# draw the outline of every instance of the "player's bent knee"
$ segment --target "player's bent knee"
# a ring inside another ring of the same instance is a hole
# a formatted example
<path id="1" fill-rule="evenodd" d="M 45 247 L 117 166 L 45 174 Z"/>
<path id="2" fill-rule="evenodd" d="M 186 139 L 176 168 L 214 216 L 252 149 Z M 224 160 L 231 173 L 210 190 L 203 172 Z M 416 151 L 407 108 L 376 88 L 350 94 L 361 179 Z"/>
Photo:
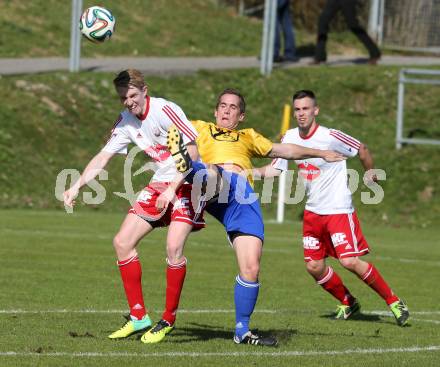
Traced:
<path id="1" fill-rule="evenodd" d="M 114 237 L 113 242 L 113 246 L 117 254 L 123 253 L 131 250 L 136 246 L 132 242 L 122 236 L 118 234 Z"/>
<path id="2" fill-rule="evenodd" d="M 166 249 L 168 261 L 172 264 L 176 264 L 181 262 L 183 258 L 183 246 L 174 244 L 170 245 L 168 244 Z"/>
<path id="3" fill-rule="evenodd" d="M 311 260 L 313 261 L 306 262 L 306 269 L 309 273 L 310 274 L 315 277 L 318 277 L 324 272 L 325 268 L 325 263 Z"/>
<path id="4" fill-rule="evenodd" d="M 343 258 L 339 259 L 340 264 L 345 268 L 348 270 L 352 271 L 356 271 L 355 270 L 359 262 L 359 259 L 356 257 L 346 257 L 348 258 Z"/>
<path id="5" fill-rule="evenodd" d="M 259 273 L 260 269 L 259 264 L 256 264 L 252 265 L 248 265 L 240 269 L 240 274 L 244 279 L 245 281 L 249 281 L 254 282 L 258 280 Z"/>

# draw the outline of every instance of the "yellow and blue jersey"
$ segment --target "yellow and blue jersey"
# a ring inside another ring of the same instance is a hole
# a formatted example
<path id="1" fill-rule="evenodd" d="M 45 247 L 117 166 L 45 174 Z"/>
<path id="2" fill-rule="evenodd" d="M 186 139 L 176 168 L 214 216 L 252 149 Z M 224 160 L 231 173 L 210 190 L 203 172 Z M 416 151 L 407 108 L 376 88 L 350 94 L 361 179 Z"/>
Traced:
<path id="1" fill-rule="evenodd" d="M 256 157 L 266 157 L 272 149 L 273 143 L 269 140 L 251 128 L 236 130 L 232 130 L 225 128 L 219 127 L 214 123 L 197 120 L 192 122 L 198 133 L 196 141 L 201 158 L 203 162 L 214 164 L 233 164 L 239 167 L 243 170 L 248 170 L 247 178 L 250 184 L 253 185 L 253 179 L 251 169 L 253 168 L 251 158 Z"/>

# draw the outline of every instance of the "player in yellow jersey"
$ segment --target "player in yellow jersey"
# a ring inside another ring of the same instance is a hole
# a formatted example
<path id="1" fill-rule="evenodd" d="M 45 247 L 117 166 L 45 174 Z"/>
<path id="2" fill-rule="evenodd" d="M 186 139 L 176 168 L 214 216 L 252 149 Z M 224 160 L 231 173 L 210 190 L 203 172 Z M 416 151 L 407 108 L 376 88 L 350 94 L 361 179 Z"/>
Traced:
<path id="1" fill-rule="evenodd" d="M 193 125 L 198 131 L 197 144 L 200 150 L 200 155 L 203 162 L 220 165 L 226 169 L 239 173 L 245 171 L 249 182 L 253 185 L 252 167 L 251 158 L 256 157 L 275 157 L 277 153 L 284 150 L 281 144 L 274 144 L 269 140 L 251 128 L 241 129 L 237 129 L 240 123 L 244 121 L 246 104 L 244 98 L 237 89 L 226 89 L 219 95 L 214 113 L 217 122 L 205 122 L 200 120 L 192 121 Z"/>
<path id="2" fill-rule="evenodd" d="M 236 128 L 240 121 L 237 121 L 237 126 L 231 129 L 225 127 L 221 127 L 222 119 L 219 124 L 197 120 L 192 122 L 199 134 L 197 142 L 202 151 L 201 155 L 203 162 L 224 166 L 228 165 L 230 170 L 237 172 L 246 171 L 248 180 L 253 185 L 252 165 L 251 160 L 254 157 L 266 157 L 273 147 L 273 143 L 251 128 L 237 130 Z M 225 95 L 225 99 L 230 98 Z"/>
<path id="3" fill-rule="evenodd" d="M 257 300 L 260 285 L 258 279 L 264 234 L 264 227 L 258 200 L 251 202 L 240 202 L 235 194 L 243 194 L 243 199 L 253 193 L 251 185 L 252 179 L 249 175 L 252 171 L 251 157 L 281 157 L 287 159 L 298 159 L 298 157 L 321 157 L 328 161 L 336 161 L 344 158 L 340 155 L 331 151 L 311 149 L 292 144 L 275 144 L 251 128 L 239 130 L 235 129 L 245 119 L 245 100 L 238 90 L 226 89 L 219 95 L 215 111 L 216 124 L 199 121 L 192 121 L 199 134 L 196 141 L 201 159 L 204 163 L 192 162 L 186 153 L 178 132 L 170 130 L 168 144 L 176 163 L 177 169 L 186 175 L 187 182 L 192 182 L 195 174 L 205 169 L 205 163 L 212 164 L 222 177 L 223 182 L 227 182 L 226 202 L 212 202 L 205 209 L 224 225 L 237 258 L 239 273 L 236 278 L 234 293 L 236 320 L 234 342 L 240 344 L 274 346 L 278 343 L 274 337 L 262 337 L 249 331 L 249 321 Z M 239 174 L 244 172 L 249 182 Z"/>
<path id="4" fill-rule="evenodd" d="M 279 143 L 274 143 L 251 128 L 237 129 L 240 123 L 244 122 L 246 105 L 244 98 L 237 89 L 225 89 L 218 97 L 214 114 L 216 123 L 197 120 L 192 122 L 198 133 L 196 141 L 202 161 L 206 163 L 215 164 L 229 171 L 245 174 L 249 182 L 253 186 L 252 164 L 250 159 L 261 157 L 275 158 L 286 157 L 291 160 L 293 156 L 303 156 L 314 157 L 319 153 L 321 158 L 331 157 L 334 152 L 326 151 L 309 150 L 301 146 L 291 144 L 288 148 Z"/>

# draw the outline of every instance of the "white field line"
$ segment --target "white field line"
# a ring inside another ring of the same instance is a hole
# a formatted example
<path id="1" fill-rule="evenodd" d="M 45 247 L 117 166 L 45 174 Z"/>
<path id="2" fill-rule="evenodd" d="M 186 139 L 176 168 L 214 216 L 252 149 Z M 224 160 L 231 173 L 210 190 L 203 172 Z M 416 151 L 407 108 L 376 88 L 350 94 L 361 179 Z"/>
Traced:
<path id="1" fill-rule="evenodd" d="M 67 313 L 88 314 L 86 313 L 97 314 L 120 314 L 127 313 L 127 310 L 119 310 L 115 309 L 103 310 L 88 309 L 78 310 L 58 309 L 48 310 L 33 310 L 13 309 L 11 310 L 0 310 L 0 314 L 36 314 L 57 313 L 62 314 Z M 193 309 L 195 310 L 187 309 L 182 309 L 177 311 L 178 313 L 199 314 L 209 313 L 213 314 L 232 313 L 236 312 L 232 309 Z M 268 310 L 263 309 L 259 310 L 255 310 L 254 313 L 260 313 L 275 314 L 281 312 L 278 310 Z M 156 311 L 149 311 L 154 313 Z M 159 313 L 159 311 L 156 312 Z"/>
<path id="2" fill-rule="evenodd" d="M 0 314 L 48 314 L 52 313 L 57 314 L 71 313 L 78 314 L 120 314 L 127 313 L 127 310 L 119 309 L 98 310 L 96 309 L 82 309 L 78 310 L 60 309 L 36 310 L 12 309 L 0 309 Z M 212 314 L 235 313 L 235 309 L 179 309 L 177 313 L 200 314 L 208 313 Z M 296 311 L 289 309 L 270 310 L 268 309 L 256 309 L 253 313 L 270 314 L 275 314 Z M 375 310 L 371 311 L 366 311 L 362 310 L 362 313 L 367 314 L 390 317 L 393 317 L 392 313 L 388 311 Z M 431 311 L 411 311 L 410 315 L 440 315 L 440 310 L 433 310 Z M 154 313 L 156 311 L 149 311 Z M 311 315 L 314 312 L 310 312 Z"/>
<path id="3" fill-rule="evenodd" d="M 389 261 L 396 261 L 404 263 L 410 263 L 408 264 L 415 263 L 421 263 L 425 265 L 431 265 L 440 266 L 440 261 L 435 261 L 423 259 L 414 259 L 398 258 L 379 256 L 375 256 L 373 255 L 375 259 Z"/>
<path id="4" fill-rule="evenodd" d="M 62 238 L 85 239 L 92 239 L 107 240 L 111 241 L 113 237 L 109 235 L 98 235 L 94 233 L 70 233 L 66 231 L 65 232 L 61 231 L 43 230 L 34 230 L 20 229 L 2 228 L 0 231 L 7 234 L 8 233 L 27 235 L 38 236 L 53 238 Z"/>
<path id="5" fill-rule="evenodd" d="M 436 310 L 430 311 L 411 311 L 410 309 L 410 315 L 440 315 L 440 311 Z M 372 311 L 363 311 L 362 309 L 361 313 L 372 314 L 382 316 L 393 316 L 391 312 L 389 311 L 374 310 Z"/>
<path id="6" fill-rule="evenodd" d="M 50 353 L 24 352 L 9 351 L 5 352 L 0 352 L 0 356 L 21 357 L 96 357 L 115 358 L 138 357 L 148 358 L 155 357 L 239 357 L 250 356 L 273 357 L 306 356 L 339 355 L 366 354 L 410 353 L 425 352 L 435 352 L 440 351 L 440 346 L 436 345 L 430 346 L 414 346 L 403 348 L 384 348 L 362 349 L 333 350 L 327 351 L 291 351 L 269 352 L 174 352 L 138 353 L 116 352 L 54 352 Z"/>
<path id="7" fill-rule="evenodd" d="M 74 310 L 63 309 L 43 310 L 30 310 L 14 309 L 12 310 L 0 310 L 0 314 L 15 314 L 13 315 L 22 314 L 123 314 L 127 313 L 127 310 L 96 310 L 92 309 Z M 224 313 L 231 314 L 236 312 L 232 309 L 198 309 L 191 310 L 183 309 L 178 311 L 179 313 L 196 314 L 220 314 Z M 284 313 L 293 310 L 268 310 L 263 309 L 259 310 L 255 310 L 254 313 L 267 314 L 271 314 Z M 366 314 L 377 315 L 387 317 L 393 317 L 392 312 L 382 311 L 362 311 Z M 439 315 L 440 311 L 420 311 L 418 312 L 411 312 L 411 315 Z M 440 320 L 420 319 L 411 318 L 412 321 L 432 323 L 435 324 L 440 324 Z M 160 311 L 149 311 L 152 313 L 157 313 Z"/>
<path id="8" fill-rule="evenodd" d="M 438 320 L 423 319 L 419 319 L 411 318 L 410 321 L 425 322 L 437 324 L 440 324 L 440 321 Z"/>
<path id="9" fill-rule="evenodd" d="M 362 311 L 362 313 L 373 315 L 376 315 L 388 317 L 393 317 L 392 313 L 387 311 Z M 440 314 L 440 311 L 428 311 L 412 312 L 411 310 L 410 315 L 436 315 Z M 440 320 L 422 319 L 410 317 L 410 321 L 424 322 L 436 324 L 440 324 Z"/>
<path id="10" fill-rule="evenodd" d="M 56 231 L 40 230 L 12 229 L 10 228 L 1 228 L 0 232 L 11 233 L 20 233 L 20 234 L 46 237 L 63 238 L 101 240 L 106 240 L 111 241 L 113 237 L 109 235 L 97 235 L 93 233 L 72 233 Z M 424 259 L 416 259 L 398 258 L 372 255 L 374 259 L 388 261 L 398 262 L 411 264 L 416 263 L 421 263 L 425 265 L 440 266 L 440 261 L 436 261 Z M 292 249 L 289 248 L 285 249 L 271 247 L 270 243 L 279 241 L 282 242 L 287 242 L 285 237 L 272 236 L 268 235 L 266 238 L 266 244 L 263 251 L 267 253 L 279 253 L 294 254 Z M 222 245 L 206 242 L 195 241 L 190 239 L 188 246 L 225 248 L 223 249 L 230 250 L 229 246 L 220 247 Z M 228 245 L 225 234 L 225 245 Z M 148 242 L 148 238 L 142 241 Z"/>

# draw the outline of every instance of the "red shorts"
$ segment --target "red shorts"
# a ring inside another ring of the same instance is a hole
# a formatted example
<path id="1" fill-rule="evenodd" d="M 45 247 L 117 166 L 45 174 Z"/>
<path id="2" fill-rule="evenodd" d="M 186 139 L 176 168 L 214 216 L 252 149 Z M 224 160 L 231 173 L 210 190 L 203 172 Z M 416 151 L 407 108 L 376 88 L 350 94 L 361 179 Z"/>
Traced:
<path id="1" fill-rule="evenodd" d="M 343 214 L 321 215 L 305 210 L 303 222 L 303 238 L 304 258 L 306 262 L 313 260 L 320 260 L 330 256 L 336 258 L 355 257 L 364 255 L 369 252 L 369 247 L 362 233 L 356 213 Z"/>
<path id="2" fill-rule="evenodd" d="M 176 192 L 177 199 L 174 203 L 170 203 L 166 209 L 160 211 L 156 207 L 156 201 L 160 194 L 165 191 L 170 183 L 154 182 L 144 188 L 137 198 L 134 206 L 128 210 L 129 212 L 137 215 L 149 222 L 154 227 L 164 227 L 169 225 L 172 221 L 183 222 L 193 225 L 193 230 L 199 230 L 205 226 L 205 222 L 203 216 L 203 209 L 197 208 L 198 203 L 194 203 L 195 209 L 191 200 L 191 193 L 192 185 L 188 184 L 183 184 Z"/>

